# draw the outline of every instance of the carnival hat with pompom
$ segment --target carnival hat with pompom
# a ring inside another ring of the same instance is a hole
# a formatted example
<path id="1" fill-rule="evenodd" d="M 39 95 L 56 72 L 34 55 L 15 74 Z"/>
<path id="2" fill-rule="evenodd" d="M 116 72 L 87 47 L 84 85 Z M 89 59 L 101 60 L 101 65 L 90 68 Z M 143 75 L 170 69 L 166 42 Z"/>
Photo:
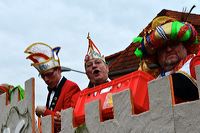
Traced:
<path id="1" fill-rule="evenodd" d="M 101 54 L 97 47 L 96 46 L 91 39 L 89 35 L 89 32 L 88 34 L 88 38 L 87 36 L 88 42 L 88 50 L 86 55 L 85 58 L 84 62 L 86 63 L 90 60 L 93 59 L 97 58 L 95 59 L 100 59 L 104 61 L 105 63 L 105 57 L 102 55 Z"/>
<path id="2" fill-rule="evenodd" d="M 40 74 L 45 72 L 46 71 L 56 67 L 60 67 L 60 61 L 58 55 L 60 48 L 60 47 L 51 48 L 49 45 L 41 42 L 37 42 L 32 44 L 26 48 L 25 53 L 29 54 L 30 55 L 26 58 L 29 59 L 34 63 L 30 64 L 35 67 L 39 72 Z"/>

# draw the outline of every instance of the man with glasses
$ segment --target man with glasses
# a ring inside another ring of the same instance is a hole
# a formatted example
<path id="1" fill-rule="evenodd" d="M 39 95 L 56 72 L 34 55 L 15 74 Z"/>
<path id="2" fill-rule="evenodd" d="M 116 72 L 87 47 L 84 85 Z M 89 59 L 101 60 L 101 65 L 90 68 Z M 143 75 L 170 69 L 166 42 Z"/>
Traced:
<path id="1" fill-rule="evenodd" d="M 54 117 L 54 125 L 55 123 L 54 130 L 55 132 L 59 132 L 61 128 L 61 122 L 60 111 L 67 108 L 75 106 L 76 96 L 74 96 L 76 93 L 80 91 L 80 90 L 77 84 L 67 79 L 63 76 L 61 74 L 60 59 L 59 61 L 58 53 L 60 49 L 60 47 L 52 48 L 46 44 L 45 43 L 37 42 L 39 43 L 34 43 L 29 46 L 24 52 L 30 54 L 27 58 L 33 61 L 32 65 L 38 70 L 40 75 L 48 87 L 47 88 L 49 92 L 47 97 L 46 106 L 37 106 L 36 111 L 36 115 L 40 117 L 40 116 L 53 115 Z"/>
<path id="2" fill-rule="evenodd" d="M 143 37 L 138 37 L 134 39 L 134 43 L 140 43 L 135 52 L 134 52 L 136 56 L 141 58 L 143 62 L 141 62 L 140 66 L 140 70 L 146 71 L 151 73 L 154 77 L 160 78 L 165 76 L 169 76 L 172 81 L 173 88 L 175 97 L 175 103 L 179 103 L 199 99 L 197 85 L 196 81 L 195 66 L 199 64 L 200 56 L 199 49 L 199 45 L 198 41 L 197 32 L 193 25 L 187 22 L 181 22 L 169 17 L 165 16 L 161 16 L 156 18 L 152 21 L 150 29 L 145 33 Z M 154 62 L 151 64 L 157 64 L 158 68 L 153 70 L 149 68 L 145 62 L 150 62 L 151 59 Z"/>

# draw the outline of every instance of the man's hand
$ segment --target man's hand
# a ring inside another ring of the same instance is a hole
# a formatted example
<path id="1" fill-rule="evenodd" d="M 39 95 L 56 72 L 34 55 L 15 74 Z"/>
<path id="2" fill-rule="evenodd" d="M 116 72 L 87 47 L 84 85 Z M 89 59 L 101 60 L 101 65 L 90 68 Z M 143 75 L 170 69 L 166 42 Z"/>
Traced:
<path id="1" fill-rule="evenodd" d="M 59 132 L 61 129 L 61 113 L 57 111 L 54 116 L 54 125 L 56 126 L 54 126 L 56 131 Z"/>
<path id="2" fill-rule="evenodd" d="M 43 116 L 46 109 L 46 107 L 44 106 L 37 106 L 35 111 L 37 116 L 39 117 Z"/>

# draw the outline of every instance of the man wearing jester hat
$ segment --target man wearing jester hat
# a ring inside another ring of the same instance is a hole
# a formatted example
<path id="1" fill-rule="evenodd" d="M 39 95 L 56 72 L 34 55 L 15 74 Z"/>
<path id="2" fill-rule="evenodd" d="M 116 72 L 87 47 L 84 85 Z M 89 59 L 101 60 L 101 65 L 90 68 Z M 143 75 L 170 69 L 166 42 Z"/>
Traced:
<path id="1" fill-rule="evenodd" d="M 89 85 L 88 87 L 90 88 L 105 83 L 109 81 L 108 75 L 109 69 L 107 64 L 106 63 L 105 58 L 100 52 L 91 39 L 88 32 L 88 36 L 87 38 L 89 42 L 88 50 L 84 60 L 85 62 L 85 68 L 86 74 L 89 80 L 90 80 Z"/>
<path id="2" fill-rule="evenodd" d="M 93 42 L 90 37 L 88 32 L 88 38 L 87 36 L 88 42 L 88 48 L 87 53 L 85 57 L 84 63 L 85 67 L 85 71 L 87 76 L 89 80 L 89 83 L 87 89 L 85 89 L 81 92 L 87 91 L 88 89 L 92 89 L 92 88 L 105 83 L 109 82 L 110 80 L 108 76 L 109 69 L 107 64 L 105 60 L 105 57 L 102 55 L 101 54 L 99 50 Z M 75 133 L 78 133 L 89 132 L 85 124 L 84 124 L 80 126 L 75 130 Z M 108 94 L 104 103 L 104 106 L 107 107 L 110 105 L 110 102 L 107 101 L 112 101 L 111 93 L 108 93 Z M 107 88 L 103 90 L 106 91 L 108 91 L 112 88 Z"/>
<path id="3" fill-rule="evenodd" d="M 138 37 L 134 39 L 133 43 L 140 43 L 139 47 L 134 52 L 136 56 L 142 59 L 139 70 L 150 71 L 152 73 L 151 69 L 144 62 L 145 59 L 149 58 L 155 58 L 156 62 L 155 64 L 158 64 L 160 72 L 157 78 L 161 78 L 161 77 L 170 75 L 172 77 L 173 85 L 175 96 L 175 102 L 178 103 L 185 101 L 195 100 L 198 99 L 198 91 L 196 83 L 195 66 L 200 64 L 200 55 L 198 54 L 199 48 L 198 40 L 197 36 L 197 32 L 191 24 L 187 22 L 180 22 L 172 18 L 165 16 L 161 16 L 156 18 L 152 21 L 151 30 L 147 31 L 143 37 Z M 157 73 L 153 73 L 155 77 Z"/>
<path id="4" fill-rule="evenodd" d="M 59 61 L 58 53 L 60 49 L 60 47 L 51 48 L 50 46 L 44 43 L 38 42 L 30 45 L 24 52 L 30 55 L 26 58 L 29 59 L 34 62 L 31 65 L 35 67 L 39 72 L 39 73 L 44 81 L 47 85 L 48 86 L 47 88 L 49 92 L 47 97 L 46 106 L 37 106 L 36 111 L 36 115 L 40 116 L 53 115 L 54 117 L 55 129 L 54 127 L 55 132 L 59 132 L 60 130 L 61 125 L 60 110 L 75 106 L 75 102 L 77 97 L 74 97 L 75 94 L 80 91 L 80 90 L 77 84 L 67 79 L 63 76 L 61 74 L 60 59 Z"/>

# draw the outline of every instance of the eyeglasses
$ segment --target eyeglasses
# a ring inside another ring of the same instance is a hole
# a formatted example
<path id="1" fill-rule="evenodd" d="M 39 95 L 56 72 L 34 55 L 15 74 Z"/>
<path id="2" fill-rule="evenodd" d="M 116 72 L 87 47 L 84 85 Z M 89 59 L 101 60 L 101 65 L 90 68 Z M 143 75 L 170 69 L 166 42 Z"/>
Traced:
<path id="1" fill-rule="evenodd" d="M 54 71 L 45 73 L 40 75 L 44 80 L 45 77 L 50 78 L 54 75 L 55 71 L 54 69 Z"/>

